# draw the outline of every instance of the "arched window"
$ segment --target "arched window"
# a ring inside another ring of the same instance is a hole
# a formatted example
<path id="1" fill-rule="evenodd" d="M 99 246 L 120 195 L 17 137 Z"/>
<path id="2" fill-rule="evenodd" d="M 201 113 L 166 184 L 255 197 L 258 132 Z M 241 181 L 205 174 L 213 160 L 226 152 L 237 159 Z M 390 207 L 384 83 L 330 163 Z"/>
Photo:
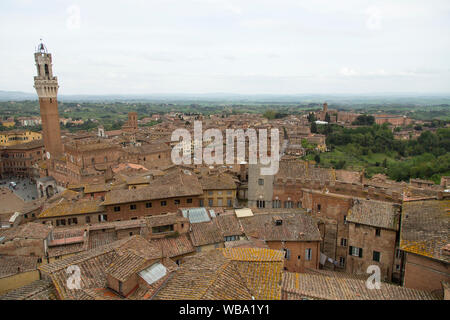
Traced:
<path id="1" fill-rule="evenodd" d="M 48 76 L 49 76 L 49 69 L 48 64 L 45 64 L 44 69 L 45 67 L 45 75 Z"/>

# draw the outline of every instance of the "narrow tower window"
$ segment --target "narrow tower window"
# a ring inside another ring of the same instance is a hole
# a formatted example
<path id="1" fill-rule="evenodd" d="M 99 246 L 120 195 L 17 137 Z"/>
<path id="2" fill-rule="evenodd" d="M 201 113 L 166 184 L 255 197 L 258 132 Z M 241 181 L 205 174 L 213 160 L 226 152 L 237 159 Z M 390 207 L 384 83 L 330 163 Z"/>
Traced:
<path id="1" fill-rule="evenodd" d="M 49 71 L 48 64 L 45 64 L 45 75 L 48 76 L 49 76 Z"/>

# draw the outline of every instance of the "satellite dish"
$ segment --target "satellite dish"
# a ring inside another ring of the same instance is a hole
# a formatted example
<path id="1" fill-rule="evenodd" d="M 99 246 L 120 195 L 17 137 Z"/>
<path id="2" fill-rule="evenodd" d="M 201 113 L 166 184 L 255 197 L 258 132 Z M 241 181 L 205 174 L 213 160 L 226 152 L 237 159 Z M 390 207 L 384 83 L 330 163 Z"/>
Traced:
<path id="1" fill-rule="evenodd" d="M 50 159 L 50 154 L 47 150 L 46 155 L 47 159 Z"/>

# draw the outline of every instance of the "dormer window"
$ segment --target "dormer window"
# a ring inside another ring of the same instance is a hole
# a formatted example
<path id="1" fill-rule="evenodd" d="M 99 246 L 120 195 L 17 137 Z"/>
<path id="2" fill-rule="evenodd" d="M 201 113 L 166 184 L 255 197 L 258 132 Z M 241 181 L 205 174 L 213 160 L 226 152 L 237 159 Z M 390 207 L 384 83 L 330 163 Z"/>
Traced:
<path id="1" fill-rule="evenodd" d="M 276 216 L 272 218 L 274 219 L 273 220 L 277 226 L 282 225 L 282 218 L 280 216 Z"/>

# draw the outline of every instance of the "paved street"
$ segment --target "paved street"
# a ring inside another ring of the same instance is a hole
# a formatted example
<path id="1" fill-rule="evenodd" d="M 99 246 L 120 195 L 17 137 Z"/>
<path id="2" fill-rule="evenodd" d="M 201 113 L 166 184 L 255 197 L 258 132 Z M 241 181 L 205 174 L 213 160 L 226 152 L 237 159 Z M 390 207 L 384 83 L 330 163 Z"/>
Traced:
<path id="1" fill-rule="evenodd" d="M 25 201 L 31 201 L 37 199 L 38 197 L 36 186 L 36 184 L 31 182 L 31 180 L 27 178 L 23 178 L 11 177 L 12 178 L 5 179 L 1 179 L 0 182 L 0 187 L 4 187 L 9 188 L 14 191 L 15 194 L 20 197 Z M 17 185 L 15 189 L 9 186 L 9 185 L 11 181 L 15 182 Z"/>

